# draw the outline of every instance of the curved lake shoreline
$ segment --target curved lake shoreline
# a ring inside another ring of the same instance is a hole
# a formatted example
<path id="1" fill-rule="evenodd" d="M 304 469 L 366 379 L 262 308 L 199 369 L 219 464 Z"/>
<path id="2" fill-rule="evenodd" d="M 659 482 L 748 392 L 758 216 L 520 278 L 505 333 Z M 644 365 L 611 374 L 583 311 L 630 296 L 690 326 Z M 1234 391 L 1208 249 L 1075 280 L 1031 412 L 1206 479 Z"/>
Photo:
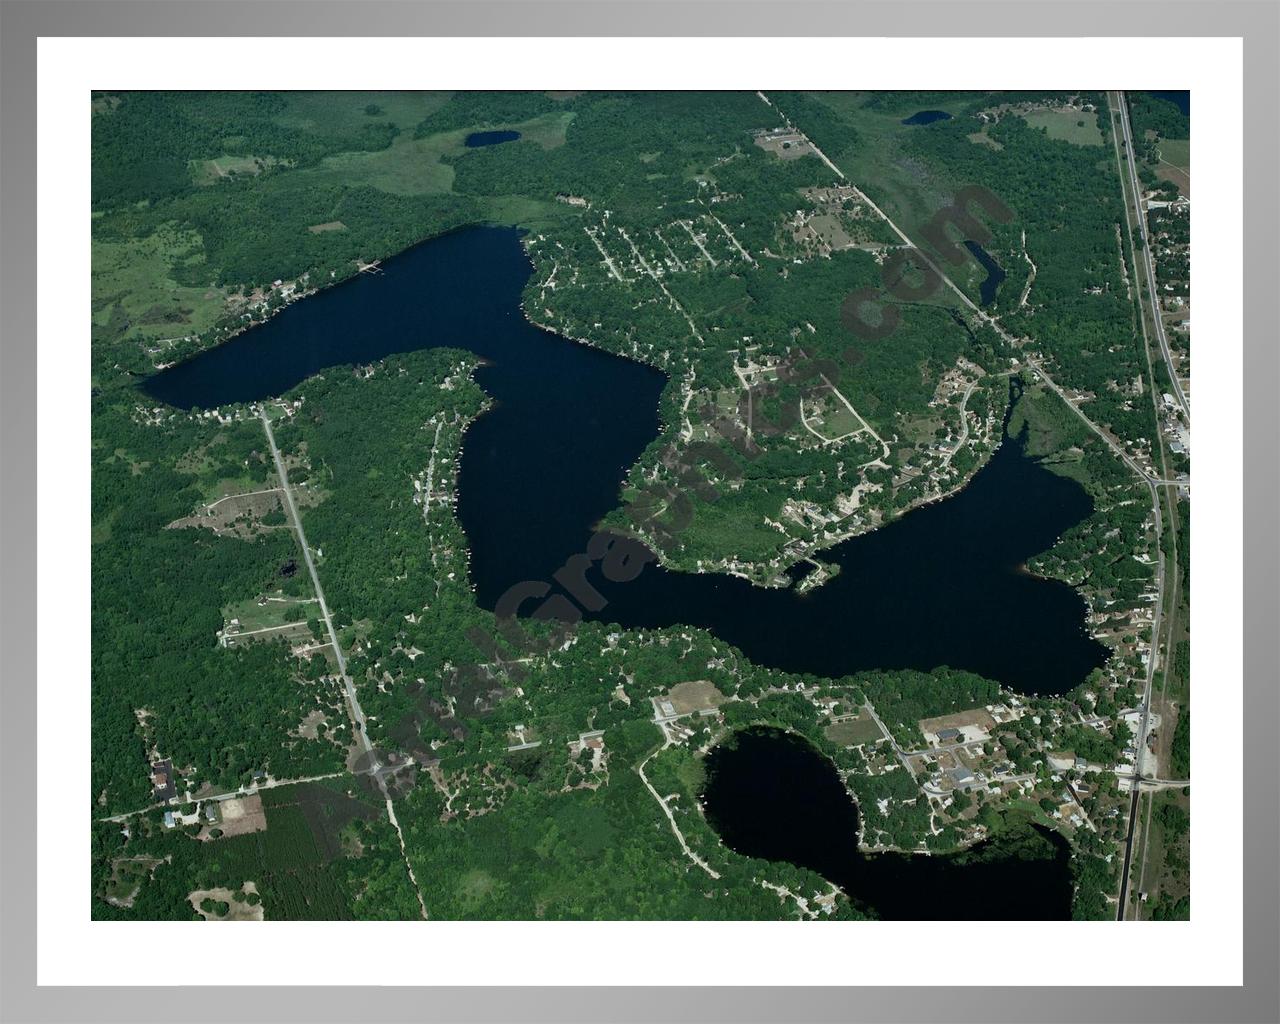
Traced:
<path id="1" fill-rule="evenodd" d="M 277 397 L 326 367 L 371 362 L 399 352 L 442 346 L 469 350 L 486 361 L 474 373 L 493 403 L 468 429 L 460 463 L 458 514 L 470 541 L 472 578 L 480 605 L 490 609 L 510 587 L 523 581 L 549 581 L 569 557 L 584 551 L 593 527 L 615 508 L 628 469 L 660 431 L 658 407 L 667 376 L 653 367 L 538 327 L 525 315 L 520 298 L 533 268 L 514 228 L 473 227 L 441 235 L 383 262 L 380 275 L 360 275 L 318 293 L 222 344 L 143 382 L 148 395 L 184 409 Z M 841 542 L 823 554 L 842 568 L 837 578 L 805 594 L 761 588 L 734 576 L 679 573 L 654 564 L 629 583 L 609 583 L 594 573 L 588 578 L 608 603 L 588 617 L 630 628 L 683 624 L 705 627 L 762 665 L 832 677 L 875 668 L 964 668 L 1027 692 L 1064 692 L 1105 659 L 1107 650 L 1085 632 L 1085 603 L 1072 587 L 1026 575 L 1021 566 L 1092 510 L 1084 490 L 1026 457 L 1017 438 L 1009 438 L 957 494 L 920 507 L 873 532 Z"/>
<path id="2" fill-rule="evenodd" d="M 1070 918 L 1073 894 L 1070 844 L 1060 834 L 1034 826 L 996 836 L 954 853 L 864 853 L 859 846 L 860 811 L 833 763 L 799 734 L 764 725 L 738 731 L 707 754 L 705 783 L 700 803 L 709 824 L 728 848 L 741 855 L 788 863 L 814 871 L 842 889 L 858 907 L 888 921 L 960 918 L 967 920 L 1061 920 Z"/>

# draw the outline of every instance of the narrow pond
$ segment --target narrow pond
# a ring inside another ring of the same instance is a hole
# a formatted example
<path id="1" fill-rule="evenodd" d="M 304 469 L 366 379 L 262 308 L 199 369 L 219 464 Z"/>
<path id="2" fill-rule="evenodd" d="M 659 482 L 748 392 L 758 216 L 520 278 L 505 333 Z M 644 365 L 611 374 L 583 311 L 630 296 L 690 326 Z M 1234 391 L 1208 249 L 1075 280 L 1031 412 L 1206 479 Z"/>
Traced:
<path id="1" fill-rule="evenodd" d="M 987 277 L 980 283 L 980 304 L 985 307 L 991 305 L 994 301 L 1000 284 L 1006 279 L 1007 275 L 991 255 L 978 242 L 971 240 L 965 240 L 964 245 L 979 263 L 987 273 Z"/>
<path id="2" fill-rule="evenodd" d="M 802 737 L 773 728 L 757 727 L 741 731 L 709 752 L 702 805 L 708 821 L 730 849 L 747 856 L 788 863 L 813 870 L 841 888 L 863 910 L 885 920 L 1054 920 L 1070 918 L 1073 893 L 1069 843 L 1059 834 L 1033 826 L 989 840 L 961 853 L 948 855 L 866 854 L 858 849 L 858 810 L 833 764 Z"/>
<path id="3" fill-rule="evenodd" d="M 363 275 L 293 305 L 265 323 L 143 382 L 150 397 L 186 409 L 276 397 L 328 366 L 370 362 L 402 350 L 447 346 L 471 350 L 486 360 L 476 379 L 496 403 L 466 434 L 460 470 L 459 515 L 472 549 L 472 577 L 480 604 L 490 610 L 509 588 L 524 581 L 547 582 L 570 557 L 584 551 L 595 524 L 616 505 L 627 469 L 659 432 L 658 402 L 666 377 L 653 369 L 572 341 L 528 323 L 519 307 L 522 289 L 533 269 L 513 228 L 475 227 L 433 239 L 383 263 L 381 275 Z M 1009 437 L 966 489 L 869 535 L 849 540 L 821 555 L 842 568 L 836 579 L 801 596 L 792 589 L 763 589 L 736 577 L 679 573 L 651 564 L 631 583 L 608 583 L 594 569 L 587 577 L 608 602 L 590 617 L 632 628 L 686 624 L 705 627 L 762 665 L 834 677 L 865 669 L 950 667 L 971 670 L 1025 692 L 1064 693 L 1105 661 L 1107 650 L 1087 633 L 1084 600 L 1065 584 L 1028 575 L 1022 565 L 1092 511 L 1084 489 L 1027 458 L 1021 438 Z"/>
<path id="4" fill-rule="evenodd" d="M 517 140 L 521 137 L 521 133 L 513 130 L 495 130 L 471 133 L 464 140 L 465 147 L 476 148 L 494 145 Z"/>
<path id="5" fill-rule="evenodd" d="M 940 110 L 922 110 L 901 121 L 902 125 L 925 125 L 945 120 L 949 120 L 953 117 L 949 112 Z"/>

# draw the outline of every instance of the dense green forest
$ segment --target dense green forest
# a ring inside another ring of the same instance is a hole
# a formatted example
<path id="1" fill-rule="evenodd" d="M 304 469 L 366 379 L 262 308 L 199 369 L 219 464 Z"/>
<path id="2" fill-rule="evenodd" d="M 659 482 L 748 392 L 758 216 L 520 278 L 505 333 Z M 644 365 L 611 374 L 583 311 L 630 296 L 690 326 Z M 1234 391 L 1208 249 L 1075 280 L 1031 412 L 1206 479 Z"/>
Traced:
<path id="1" fill-rule="evenodd" d="M 1184 140 L 1190 138 L 1190 114 L 1184 114 L 1172 99 L 1146 91 L 1131 91 L 1126 93 L 1134 133 L 1140 138 L 1149 130 L 1164 139 Z"/>
<path id="2" fill-rule="evenodd" d="M 253 541 L 221 535 L 202 527 L 168 528 L 207 499 L 208 487 L 228 478 L 243 480 L 248 490 L 267 482 L 260 427 L 254 423 L 225 428 L 172 416 L 161 426 L 141 430 L 125 412 L 95 400 L 92 541 L 93 794 L 96 806 L 112 813 L 146 804 L 150 791 L 148 753 L 153 748 L 191 770 L 190 783 L 234 788 L 260 769 L 287 778 L 341 769 L 342 749 L 324 739 L 281 742 L 310 708 L 337 701 L 307 681 L 278 643 L 221 648 L 216 637 L 224 625 L 222 607 L 288 584 L 280 572 L 297 554 L 292 533 L 265 530 Z"/>
<path id="3" fill-rule="evenodd" d="M 195 825 L 172 830 L 162 827 L 158 813 L 132 820 L 128 837 L 116 823 L 97 823 L 93 835 L 94 892 L 128 902 L 127 907 L 101 899 L 94 901 L 94 918 L 125 920 L 199 919 L 187 894 L 216 887 L 230 889 L 239 901 L 261 908 L 267 920 L 409 919 L 418 915 L 418 905 L 392 829 L 377 806 L 366 801 L 358 792 L 337 785 L 312 783 L 264 792 L 266 831 L 197 841 Z M 252 882 L 258 896 L 243 886 Z"/>

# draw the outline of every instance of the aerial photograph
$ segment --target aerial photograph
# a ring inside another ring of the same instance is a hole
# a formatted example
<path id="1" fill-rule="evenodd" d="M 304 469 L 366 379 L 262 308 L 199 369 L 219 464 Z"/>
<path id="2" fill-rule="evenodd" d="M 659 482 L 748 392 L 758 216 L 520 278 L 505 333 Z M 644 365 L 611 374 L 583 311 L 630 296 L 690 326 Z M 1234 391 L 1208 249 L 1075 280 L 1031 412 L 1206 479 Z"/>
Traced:
<path id="1" fill-rule="evenodd" d="M 91 515 L 92 643 L 91 915 L 94 920 L 817 920 L 1186 920 L 1190 919 L 1190 93 L 1150 91 L 781 92 L 731 92 L 92 92 Z"/>

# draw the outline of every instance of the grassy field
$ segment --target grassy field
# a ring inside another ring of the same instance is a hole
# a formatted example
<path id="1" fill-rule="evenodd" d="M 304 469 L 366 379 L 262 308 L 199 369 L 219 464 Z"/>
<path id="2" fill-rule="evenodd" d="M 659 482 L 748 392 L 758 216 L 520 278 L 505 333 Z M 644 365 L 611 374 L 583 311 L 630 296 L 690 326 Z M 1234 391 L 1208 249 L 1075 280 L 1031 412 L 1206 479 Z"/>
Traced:
<path id="1" fill-rule="evenodd" d="M 223 608 L 224 620 L 238 619 L 243 630 L 247 631 L 280 626 L 293 622 L 305 624 L 306 619 L 318 616 L 318 604 L 314 600 L 286 597 L 281 589 L 268 596 L 235 603 Z"/>
<path id="2" fill-rule="evenodd" d="M 465 140 L 471 129 L 458 129 L 415 139 L 410 132 L 402 132 L 386 150 L 343 153 L 328 157 L 316 167 L 301 170 L 289 180 L 292 187 L 301 181 L 319 184 L 365 184 L 396 195 L 427 195 L 449 193 L 453 187 L 454 170 L 446 160 L 466 154 Z M 566 130 L 573 117 L 573 112 L 556 112 L 505 127 L 521 132 L 522 140 L 534 141 L 546 150 L 564 144 Z"/>
<path id="3" fill-rule="evenodd" d="M 861 429 L 862 425 L 854 414 L 837 398 L 831 393 L 822 396 L 820 401 L 806 406 L 811 426 L 821 434 L 832 440 L 836 440 Z M 816 422 L 816 417 L 821 417 L 821 423 Z"/>
<path id="4" fill-rule="evenodd" d="M 1043 128 L 1050 138 L 1057 139 L 1077 145 L 1092 145 L 1101 146 L 1104 140 L 1098 124 L 1097 114 L 1067 108 L 1065 109 L 1042 109 L 1029 112 L 1022 117 L 1033 127 Z"/>
<path id="5" fill-rule="evenodd" d="M 211 328 L 227 304 L 226 290 L 217 287 L 188 287 L 175 282 L 172 270 L 179 265 L 190 266 L 204 262 L 201 236 L 168 223 L 150 235 L 123 240 L 111 240 L 94 237 L 92 244 L 92 267 L 93 323 L 101 328 L 127 324 L 129 332 L 155 351 L 157 361 L 163 361 L 168 339 L 201 333 Z"/>
<path id="6" fill-rule="evenodd" d="M 251 155 L 224 155 L 214 159 L 194 162 L 192 166 L 193 181 L 198 185 L 213 185 L 225 178 L 235 175 L 256 175 L 280 165 L 280 161 L 270 156 L 262 157 Z"/>
<path id="7" fill-rule="evenodd" d="M 884 737 L 881 731 L 869 715 L 834 723 L 826 728 L 825 735 L 834 743 L 843 747 L 877 742 Z"/>
<path id="8" fill-rule="evenodd" d="M 1190 139 L 1162 139 L 1159 144 L 1159 162 L 1153 167 L 1158 176 L 1176 185 L 1182 194 L 1190 196 Z"/>
<path id="9" fill-rule="evenodd" d="M 448 92 L 368 92 L 359 90 L 339 92 L 292 92 L 283 94 L 288 102 L 287 112 L 276 116 L 275 121 L 285 127 L 308 130 L 322 124 L 328 130 L 358 129 L 369 122 L 392 123 L 403 133 L 411 133 L 420 121 L 443 106 L 449 99 Z"/>
<path id="10" fill-rule="evenodd" d="M 1162 139 L 1159 144 L 1159 156 L 1162 161 L 1189 173 L 1190 169 L 1190 139 Z"/>

